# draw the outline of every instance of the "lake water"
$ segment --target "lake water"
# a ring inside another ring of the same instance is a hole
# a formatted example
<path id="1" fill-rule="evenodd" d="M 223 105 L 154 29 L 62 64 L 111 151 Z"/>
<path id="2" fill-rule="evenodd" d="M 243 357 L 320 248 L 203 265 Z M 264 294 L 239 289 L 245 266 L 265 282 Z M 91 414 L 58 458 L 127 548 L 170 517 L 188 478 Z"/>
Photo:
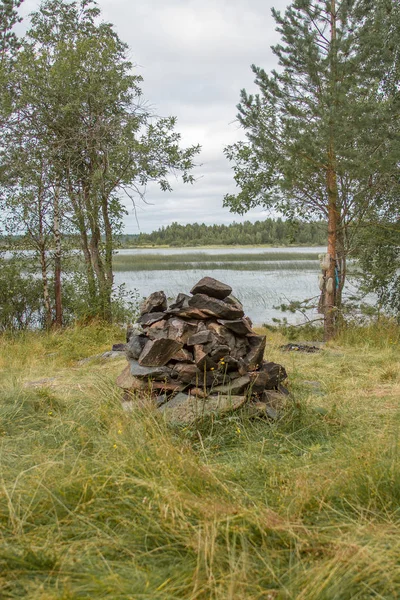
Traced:
<path id="1" fill-rule="evenodd" d="M 235 246 L 230 248 L 225 246 L 213 248 L 202 247 L 168 248 L 151 248 L 129 249 L 121 249 L 117 251 L 117 255 L 137 255 L 137 256 L 150 254 L 167 256 L 170 255 L 200 254 L 211 255 L 218 255 L 223 254 L 227 255 L 238 254 L 259 254 L 264 252 L 269 254 L 271 253 L 282 254 L 291 253 L 295 254 L 304 253 L 313 253 L 317 254 L 326 252 L 326 247 L 268 247 L 250 247 L 246 246 L 242 247 Z"/>
<path id="2" fill-rule="evenodd" d="M 304 266 L 294 258 L 283 269 L 271 269 L 271 262 L 267 270 L 236 270 L 219 268 L 215 269 L 167 270 L 142 270 L 116 271 L 115 276 L 116 286 L 125 283 L 129 290 L 137 290 L 141 296 L 146 296 L 155 291 L 163 290 L 169 298 L 175 298 L 179 292 L 188 293 L 192 286 L 204 276 L 209 275 L 230 285 L 233 289 L 233 293 L 244 305 L 245 312 L 253 320 L 254 324 L 272 323 L 274 318 L 286 317 L 290 323 L 299 323 L 304 321 L 304 316 L 283 312 L 273 307 L 292 300 L 302 300 L 319 295 L 318 278 L 320 271 L 318 261 L 311 269 L 308 261 Z M 280 253 L 322 253 L 327 251 L 325 247 L 277 248 L 261 248 L 236 247 L 232 248 L 182 248 L 126 250 L 120 250 L 117 254 L 136 256 L 143 254 L 162 255 L 166 260 L 168 255 L 187 254 L 187 263 L 192 262 L 190 254 L 219 255 L 224 254 L 228 258 L 234 254 L 248 255 L 251 262 L 251 254 L 259 254 L 263 252 L 276 253 L 278 258 Z"/>

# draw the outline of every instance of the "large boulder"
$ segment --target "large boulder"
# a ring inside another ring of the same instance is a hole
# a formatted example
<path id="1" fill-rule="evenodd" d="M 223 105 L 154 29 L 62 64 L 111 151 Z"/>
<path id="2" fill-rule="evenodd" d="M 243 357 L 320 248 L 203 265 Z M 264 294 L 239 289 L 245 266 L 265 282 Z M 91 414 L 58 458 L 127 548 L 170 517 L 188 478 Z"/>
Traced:
<path id="1" fill-rule="evenodd" d="M 204 294 L 210 297 L 222 300 L 230 295 L 233 289 L 228 285 L 221 282 L 211 277 L 203 277 L 192 289 L 190 294 Z"/>

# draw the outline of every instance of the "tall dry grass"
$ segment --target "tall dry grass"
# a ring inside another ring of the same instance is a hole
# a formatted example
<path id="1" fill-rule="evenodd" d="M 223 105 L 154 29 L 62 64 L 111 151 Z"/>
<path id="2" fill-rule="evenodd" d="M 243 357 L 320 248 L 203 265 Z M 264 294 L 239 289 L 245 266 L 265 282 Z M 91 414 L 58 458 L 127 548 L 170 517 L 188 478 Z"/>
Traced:
<path id="1" fill-rule="evenodd" d="M 290 388 L 295 400 L 281 421 L 275 423 L 251 419 L 246 410 L 185 428 L 171 427 L 150 409 L 124 413 L 114 379 L 124 366 L 124 358 L 110 363 L 97 360 L 78 367 L 77 360 L 104 350 L 121 336 L 118 330 L 100 327 L 76 328 L 60 334 L 33 334 L 0 340 L 1 395 L 0 412 L 0 598 L 55 600 L 79 599 L 234 600 L 279 599 L 336 600 L 400 597 L 400 473 L 399 466 L 400 378 L 398 328 L 386 326 L 377 331 L 351 331 L 318 355 L 284 354 L 278 349 L 283 337 L 269 333 L 268 358 L 283 363 L 289 372 Z M 46 377 L 48 382 L 31 384 Z"/>

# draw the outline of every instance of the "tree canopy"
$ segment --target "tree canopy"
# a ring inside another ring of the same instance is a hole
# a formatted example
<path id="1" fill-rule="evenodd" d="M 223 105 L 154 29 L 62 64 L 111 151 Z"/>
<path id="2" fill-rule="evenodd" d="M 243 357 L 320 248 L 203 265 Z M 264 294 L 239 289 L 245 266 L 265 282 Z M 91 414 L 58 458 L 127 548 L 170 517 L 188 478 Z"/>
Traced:
<path id="1" fill-rule="evenodd" d="M 113 286 L 112 256 L 125 208 L 123 195 L 135 202 L 150 181 L 154 181 L 164 190 L 170 190 L 169 173 L 181 174 L 184 183 L 194 182 L 191 172 L 200 146 L 181 148 L 175 117 L 156 118 L 144 100 L 141 87 L 142 79 L 128 58 L 129 48 L 118 36 L 112 24 L 101 21 L 100 10 L 94 0 L 67 1 L 63 0 L 45 0 L 31 17 L 30 27 L 22 40 L 11 77 L 17 93 L 12 113 L 2 136 L 3 156 L 8 179 L 2 198 L 6 209 L 19 218 L 23 207 L 23 217 L 12 221 L 16 229 L 37 223 L 34 236 L 41 238 L 41 261 L 44 266 L 48 262 L 49 248 L 45 243 L 43 228 L 50 229 L 56 267 L 56 282 L 59 295 L 62 246 L 62 233 L 78 232 L 85 264 L 88 303 L 93 313 L 111 320 L 111 301 Z M 47 277 L 42 269 L 45 290 Z M 44 203 L 44 194 L 51 200 Z M 48 302 L 49 321 L 51 310 Z"/>
<path id="2" fill-rule="evenodd" d="M 283 13 L 272 10 L 282 42 L 272 48 L 279 61 L 279 68 L 268 74 L 260 67 L 252 66 L 258 93 L 254 95 L 242 90 L 237 119 L 246 133 L 246 140 L 227 147 L 225 152 L 233 167 L 238 193 L 225 196 L 224 204 L 234 212 L 243 213 L 255 206 L 274 206 L 288 216 L 327 219 L 328 264 L 323 295 L 327 338 L 333 334 L 346 273 L 346 255 L 351 248 L 357 226 L 380 195 L 386 193 L 391 184 L 390 175 L 397 169 L 397 156 L 387 135 L 393 125 L 393 117 L 382 95 L 382 75 L 376 67 L 364 59 L 365 47 L 363 40 L 366 24 L 374 9 L 370 3 L 362 4 L 356 0 L 294 0 Z"/>

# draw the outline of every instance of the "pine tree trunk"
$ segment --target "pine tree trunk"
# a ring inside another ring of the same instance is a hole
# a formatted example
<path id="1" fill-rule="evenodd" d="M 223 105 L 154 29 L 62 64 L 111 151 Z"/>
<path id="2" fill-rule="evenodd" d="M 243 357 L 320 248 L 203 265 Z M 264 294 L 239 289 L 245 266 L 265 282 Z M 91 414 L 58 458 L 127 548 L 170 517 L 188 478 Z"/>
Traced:
<path id="1" fill-rule="evenodd" d="M 325 340 L 329 340 L 334 336 L 336 327 L 336 264 L 337 246 L 338 216 L 338 189 L 337 185 L 334 125 L 333 112 L 336 107 L 336 20 L 336 0 L 331 0 L 331 12 L 330 19 L 331 23 L 330 74 L 330 108 L 331 112 L 329 126 L 329 144 L 327 156 L 327 179 L 326 183 L 327 187 L 328 205 L 328 246 L 329 266 L 326 273 L 325 290 L 324 323 L 324 336 Z"/>
<path id="2" fill-rule="evenodd" d="M 328 206 L 328 244 L 329 266 L 326 273 L 324 319 L 324 334 L 325 340 L 331 339 L 335 333 L 336 309 L 336 278 L 335 274 L 337 245 L 337 224 L 338 219 L 337 206 L 338 193 L 337 188 L 336 174 L 332 163 L 328 167 L 327 176 Z M 331 152 L 331 160 L 333 160 Z"/>

